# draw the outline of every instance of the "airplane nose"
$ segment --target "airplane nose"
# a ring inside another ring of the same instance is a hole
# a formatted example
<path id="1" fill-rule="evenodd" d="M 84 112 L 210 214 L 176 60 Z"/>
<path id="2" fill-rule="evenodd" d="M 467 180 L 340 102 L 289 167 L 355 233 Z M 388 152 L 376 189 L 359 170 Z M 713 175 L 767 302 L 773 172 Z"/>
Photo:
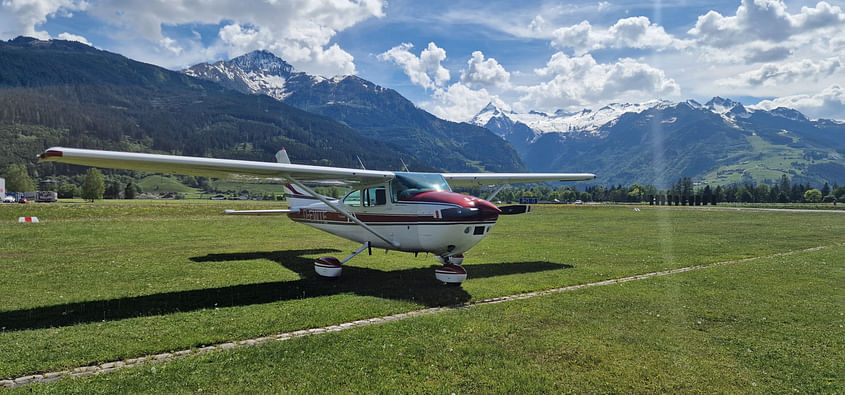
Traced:
<path id="1" fill-rule="evenodd" d="M 495 214 L 497 215 L 501 213 L 500 209 L 492 203 L 482 199 L 477 199 L 475 202 L 476 207 L 480 209 L 482 213 L 489 214 Z"/>

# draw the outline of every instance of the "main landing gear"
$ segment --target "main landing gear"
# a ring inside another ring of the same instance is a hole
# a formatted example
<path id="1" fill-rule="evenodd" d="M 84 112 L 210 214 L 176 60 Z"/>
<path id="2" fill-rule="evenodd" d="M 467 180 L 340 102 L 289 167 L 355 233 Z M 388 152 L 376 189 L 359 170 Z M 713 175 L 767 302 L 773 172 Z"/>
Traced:
<path id="1" fill-rule="evenodd" d="M 342 260 L 330 256 L 326 257 L 322 257 L 315 260 L 314 265 L 316 273 L 322 277 L 335 278 L 340 276 L 342 271 L 342 265 L 365 250 L 369 250 L 370 256 L 372 253 L 370 246 L 370 242 L 365 242 L 360 248 Z"/>
<path id="2" fill-rule="evenodd" d="M 444 283 L 452 285 L 459 285 L 467 278 L 467 271 L 461 266 L 464 258 L 462 254 L 444 257 L 438 256 L 434 258 L 444 266 L 435 269 L 435 278 Z M 314 263 L 314 267 L 317 274 L 323 277 L 332 278 L 336 278 L 340 276 L 342 272 L 342 265 L 365 250 L 372 254 L 371 250 L 370 243 L 366 242 L 357 250 L 342 260 L 330 256 L 317 258 Z"/>

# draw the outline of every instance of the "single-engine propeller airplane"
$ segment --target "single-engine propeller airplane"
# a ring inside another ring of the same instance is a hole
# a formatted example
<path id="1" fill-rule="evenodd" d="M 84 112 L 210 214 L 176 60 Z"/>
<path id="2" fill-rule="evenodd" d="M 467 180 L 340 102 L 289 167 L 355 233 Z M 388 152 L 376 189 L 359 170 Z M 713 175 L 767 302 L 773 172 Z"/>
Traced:
<path id="1" fill-rule="evenodd" d="M 340 277 L 343 264 L 364 251 L 379 248 L 415 253 L 432 253 L 443 266 L 435 269 L 435 277 L 444 283 L 461 284 L 468 274 L 462 266 L 464 253 L 482 240 L 491 230 L 500 215 L 519 214 L 530 211 L 530 206 L 520 205 L 498 207 L 488 201 L 509 184 L 545 181 L 574 181 L 595 179 L 595 175 L 588 173 L 424 173 L 383 171 L 291 164 L 284 148 L 276 153 L 276 162 L 263 162 L 54 147 L 41 154 L 38 160 L 90 166 L 244 180 L 272 180 L 283 182 L 289 208 L 274 210 L 225 210 L 230 214 L 265 214 L 286 213 L 292 220 L 362 244 L 355 252 L 341 260 L 334 257 L 320 257 L 315 262 L 315 272 L 324 277 Z M 453 192 L 449 184 L 457 186 L 499 185 L 486 200 Z M 309 185 L 333 185 L 350 187 L 351 191 L 340 199 L 324 196 L 315 192 Z"/>

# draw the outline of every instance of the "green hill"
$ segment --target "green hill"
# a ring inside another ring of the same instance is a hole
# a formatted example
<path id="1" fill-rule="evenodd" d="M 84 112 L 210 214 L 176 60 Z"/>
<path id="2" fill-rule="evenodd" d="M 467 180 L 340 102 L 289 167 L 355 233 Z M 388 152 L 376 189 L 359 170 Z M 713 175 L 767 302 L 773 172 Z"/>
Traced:
<path id="1" fill-rule="evenodd" d="M 372 168 L 401 169 L 403 159 L 411 165 L 423 167 L 389 145 L 361 135 L 354 130 L 333 120 L 297 109 L 267 97 L 241 94 L 214 84 L 77 43 L 59 40 L 43 41 L 26 37 L 0 43 L 0 170 L 14 163 L 26 164 L 32 173 L 41 176 L 80 173 L 83 168 L 61 164 L 35 164 L 35 156 L 51 145 L 269 161 L 280 147 L 286 147 L 294 163 L 357 167 L 359 157 Z"/>

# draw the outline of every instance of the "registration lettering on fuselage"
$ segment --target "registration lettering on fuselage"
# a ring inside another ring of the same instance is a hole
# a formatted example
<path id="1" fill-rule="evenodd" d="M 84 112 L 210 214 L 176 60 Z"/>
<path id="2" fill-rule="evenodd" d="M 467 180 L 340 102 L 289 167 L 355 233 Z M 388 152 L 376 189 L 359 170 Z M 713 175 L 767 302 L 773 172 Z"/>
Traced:
<path id="1" fill-rule="evenodd" d="M 300 211 L 304 219 L 310 221 L 320 221 L 322 222 L 327 220 L 327 212 L 323 210 L 301 209 Z"/>

